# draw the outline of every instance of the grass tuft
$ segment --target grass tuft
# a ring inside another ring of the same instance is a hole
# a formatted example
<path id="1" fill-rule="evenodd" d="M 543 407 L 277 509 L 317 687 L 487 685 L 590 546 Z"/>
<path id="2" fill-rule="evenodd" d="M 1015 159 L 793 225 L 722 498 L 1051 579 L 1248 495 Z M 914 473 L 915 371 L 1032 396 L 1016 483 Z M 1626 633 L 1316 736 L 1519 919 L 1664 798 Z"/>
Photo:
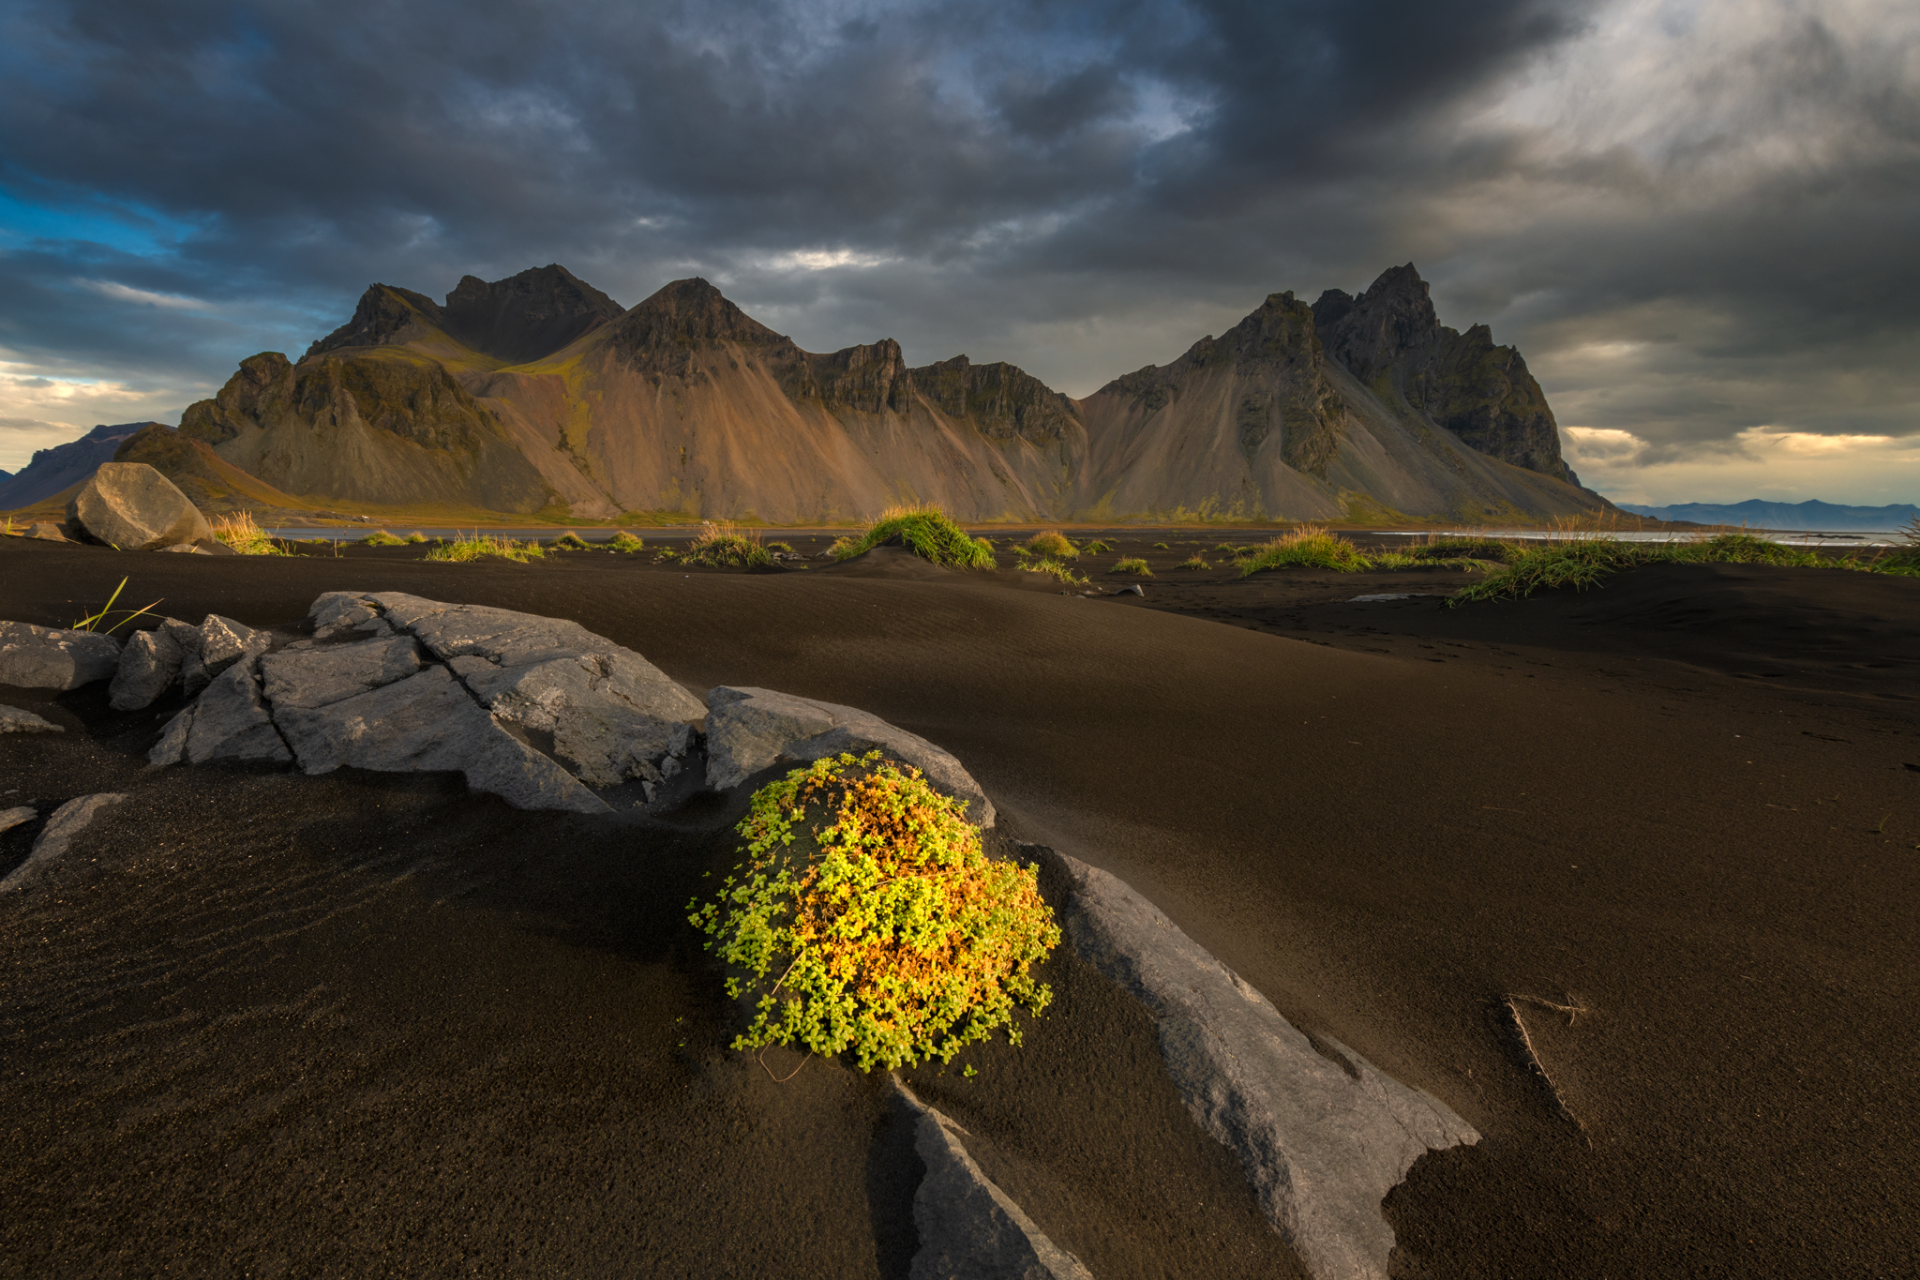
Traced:
<path id="1" fill-rule="evenodd" d="M 518 542 L 506 537 L 479 534 L 477 531 L 469 536 L 440 541 L 423 557 L 429 561 L 452 563 L 468 562 L 492 556 L 519 563 L 525 563 L 545 556 L 545 548 L 536 541 Z"/>
<path id="2" fill-rule="evenodd" d="M 1105 572 L 1112 574 L 1131 574 L 1144 577 L 1153 576 L 1152 571 L 1145 559 L 1136 557 L 1121 558 Z"/>
<path id="3" fill-rule="evenodd" d="M 1207 570 L 1211 567 L 1201 554 L 1196 554 L 1174 567 L 1178 570 Z"/>
<path id="4" fill-rule="evenodd" d="M 1094 539 L 1083 544 L 1080 550 L 1085 554 L 1102 554 L 1110 552 L 1114 549 L 1113 545 L 1101 539 Z"/>
<path id="5" fill-rule="evenodd" d="M 896 538 L 917 555 L 943 567 L 962 569 L 990 569 L 998 567 L 991 546 L 983 540 L 972 538 L 937 506 L 891 507 L 859 537 L 843 536 L 832 545 L 830 552 L 836 561 L 848 560 Z"/>
<path id="6" fill-rule="evenodd" d="M 1022 563 L 1019 567 L 1022 571 L 1045 574 L 1052 576 L 1067 586 L 1087 586 L 1089 579 L 1075 572 L 1070 566 L 1051 559 L 1043 558 Z"/>
<path id="7" fill-rule="evenodd" d="M 617 532 L 606 545 L 610 551 L 631 554 L 642 550 L 646 547 L 644 541 L 630 532 L 624 529 Z"/>
<path id="8" fill-rule="evenodd" d="M 1357 572 L 1371 567 L 1371 563 L 1352 542 L 1315 526 L 1305 526 L 1275 538 L 1264 546 L 1248 549 L 1244 557 L 1236 555 L 1241 562 L 1241 575 L 1289 567 L 1303 567 L 1342 572 Z"/>
<path id="9" fill-rule="evenodd" d="M 378 547 L 407 545 L 404 540 L 383 529 L 375 531 L 361 540 L 361 545 Z"/>
<path id="10" fill-rule="evenodd" d="M 581 551 L 592 550 L 592 546 L 575 532 L 567 531 L 554 539 L 551 545 L 551 549 L 558 550 Z"/>
<path id="11" fill-rule="evenodd" d="M 774 562 L 759 540 L 759 533 L 750 529 L 744 530 L 728 522 L 707 521 L 681 558 L 682 563 L 710 567 L 733 567 L 744 568 L 771 567 Z"/>
<path id="12" fill-rule="evenodd" d="M 1076 558 L 1080 554 L 1079 549 L 1059 530 L 1043 530 L 1032 535 L 1022 546 L 1030 554 L 1057 561 Z"/>
<path id="13" fill-rule="evenodd" d="M 289 554 L 256 524 L 250 511 L 236 511 L 211 522 L 215 538 L 239 553 L 245 555 L 273 556 Z"/>

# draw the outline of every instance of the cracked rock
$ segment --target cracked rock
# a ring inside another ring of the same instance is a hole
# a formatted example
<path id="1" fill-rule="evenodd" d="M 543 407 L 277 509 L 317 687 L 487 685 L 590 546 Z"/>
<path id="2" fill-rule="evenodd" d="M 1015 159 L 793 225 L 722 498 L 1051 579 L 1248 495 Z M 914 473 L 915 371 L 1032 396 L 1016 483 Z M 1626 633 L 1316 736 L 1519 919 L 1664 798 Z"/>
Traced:
<path id="1" fill-rule="evenodd" d="M 120 658 L 121 642 L 117 637 L 94 632 L 46 628 L 20 622 L 0 622 L 0 685 L 71 690 L 115 675 Z"/>
<path id="2" fill-rule="evenodd" d="M 260 663 L 264 694 L 277 712 L 292 708 L 318 708 L 415 675 L 422 665 L 418 647 L 411 637 L 398 636 L 302 650 L 289 649 L 263 656 Z"/>
<path id="3" fill-rule="evenodd" d="M 164 627 L 153 630 L 133 632 L 121 652 L 118 666 L 110 686 L 110 706 L 119 711 L 139 710 L 149 706 L 167 690 L 179 676 L 185 655 L 174 633 Z"/>
<path id="4" fill-rule="evenodd" d="M 387 772 L 447 770 L 463 772 L 471 789 L 500 795 L 516 808 L 605 813 L 608 806 L 556 763 L 515 738 L 496 723 L 443 666 L 432 665 L 405 679 L 316 708 L 291 707 L 277 711 L 277 721 L 304 772 L 312 775 L 347 766 Z"/>

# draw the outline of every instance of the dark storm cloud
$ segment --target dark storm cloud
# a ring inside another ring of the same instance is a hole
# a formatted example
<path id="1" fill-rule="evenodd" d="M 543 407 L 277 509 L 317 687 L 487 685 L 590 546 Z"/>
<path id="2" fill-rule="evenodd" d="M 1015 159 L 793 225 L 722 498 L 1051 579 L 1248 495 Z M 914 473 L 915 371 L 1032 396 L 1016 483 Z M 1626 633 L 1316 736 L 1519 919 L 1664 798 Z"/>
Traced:
<path id="1" fill-rule="evenodd" d="M 1887 356 L 1913 337 L 1917 255 L 1907 244 L 1920 200 L 1913 23 L 1894 4 L 1846 24 L 1771 5 L 1523 0 L 1025 3 L 814 4 L 331 0 L 327 3 L 25 3 L 0 21 L 0 184 L 15 202 L 0 268 L 0 347 L 58 364 L 159 370 L 173 363 L 217 382 L 237 354 L 300 342 L 332 325 L 373 278 L 442 294 L 466 271 L 492 277 L 557 259 L 630 305 L 670 278 L 700 272 L 807 345 L 829 348 L 891 332 L 921 361 L 964 349 L 979 359 L 1013 358 L 1076 393 L 1230 323 L 1272 289 L 1360 288 L 1389 263 L 1417 260 L 1451 323 L 1490 320 L 1543 371 L 1564 420 L 1633 430 L 1665 449 L 1724 439 L 1759 420 L 1810 431 L 1914 431 L 1918 394 Z"/>

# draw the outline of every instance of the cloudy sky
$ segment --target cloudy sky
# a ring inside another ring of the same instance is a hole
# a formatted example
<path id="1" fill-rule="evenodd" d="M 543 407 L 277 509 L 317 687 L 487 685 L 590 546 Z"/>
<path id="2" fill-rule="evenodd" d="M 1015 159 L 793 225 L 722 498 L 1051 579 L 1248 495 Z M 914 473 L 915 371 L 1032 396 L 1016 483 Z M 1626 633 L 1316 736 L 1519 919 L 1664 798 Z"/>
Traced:
<path id="1" fill-rule="evenodd" d="M 467 272 L 491 279 L 557 260 L 630 306 L 672 278 L 704 274 L 756 316 L 817 351 L 893 335 L 915 364 L 959 353 L 1014 361 L 1072 395 L 1227 328 L 1271 291 L 1359 290 L 1391 263 L 1417 263 L 1447 324 L 1486 323 L 1521 350 L 1547 390 L 1582 478 L 1618 500 L 1920 501 L 1920 6 L 1906 0 L 1090 0 L 1069 4 L 996 0 L 459 0 L 221 3 L 211 0 L 14 0 L 0 9 L 0 469 L 98 422 L 176 418 L 257 349 L 299 350 L 342 321 L 375 279 L 442 296 Z"/>

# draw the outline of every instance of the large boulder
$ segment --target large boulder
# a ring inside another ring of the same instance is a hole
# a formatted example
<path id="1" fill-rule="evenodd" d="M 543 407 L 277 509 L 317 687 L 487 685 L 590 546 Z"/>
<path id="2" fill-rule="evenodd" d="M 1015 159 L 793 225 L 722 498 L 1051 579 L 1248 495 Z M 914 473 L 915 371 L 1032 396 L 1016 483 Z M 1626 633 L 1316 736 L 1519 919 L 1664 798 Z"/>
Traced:
<path id="1" fill-rule="evenodd" d="M 71 690 L 98 680 L 113 678 L 119 665 L 122 641 L 102 633 L 48 628 L 17 622 L 0 622 L 0 685 Z"/>
<path id="2" fill-rule="evenodd" d="M 158 629 L 134 632 L 128 639 L 121 653 L 118 666 L 109 689 L 111 706 L 118 711 L 140 710 L 150 705 L 168 689 L 179 676 L 185 655 L 175 635 L 163 625 Z"/>
<path id="3" fill-rule="evenodd" d="M 123 551 L 149 550 L 213 539 L 213 532 L 204 515 L 168 478 L 147 463 L 109 463 L 102 464 L 69 502 L 67 512 L 69 527 L 78 526 L 93 538 Z"/>
<path id="4" fill-rule="evenodd" d="M 708 747 L 707 785 L 717 791 L 737 786 L 751 775 L 782 760 L 808 762 L 845 753 L 860 755 L 873 750 L 919 769 L 935 789 L 966 802 L 968 819 L 983 828 L 993 827 L 996 811 L 980 786 L 953 755 L 929 741 L 856 708 L 798 697 L 760 688 L 720 686 L 710 691 L 706 727 Z"/>

